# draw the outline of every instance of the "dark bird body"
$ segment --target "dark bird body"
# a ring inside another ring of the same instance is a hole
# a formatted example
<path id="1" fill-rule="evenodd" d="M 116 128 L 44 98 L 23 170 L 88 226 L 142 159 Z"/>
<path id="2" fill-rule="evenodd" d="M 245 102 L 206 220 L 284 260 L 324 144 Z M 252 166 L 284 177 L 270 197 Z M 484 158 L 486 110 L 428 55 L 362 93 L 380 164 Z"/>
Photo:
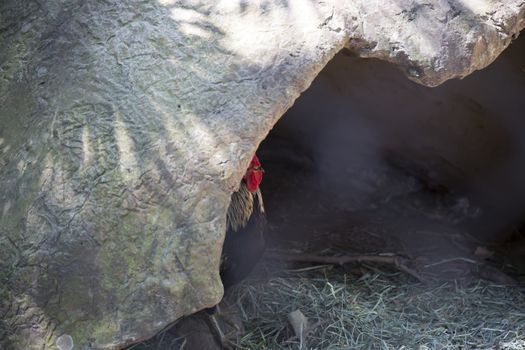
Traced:
<path id="1" fill-rule="evenodd" d="M 221 279 L 225 289 L 240 282 L 252 271 L 264 252 L 265 246 L 264 230 L 266 225 L 266 220 L 264 206 L 260 189 L 258 186 L 255 192 L 249 191 L 244 179 L 238 191 L 233 193 L 227 216 L 227 231 L 223 248 L 222 261 L 220 271 Z"/>

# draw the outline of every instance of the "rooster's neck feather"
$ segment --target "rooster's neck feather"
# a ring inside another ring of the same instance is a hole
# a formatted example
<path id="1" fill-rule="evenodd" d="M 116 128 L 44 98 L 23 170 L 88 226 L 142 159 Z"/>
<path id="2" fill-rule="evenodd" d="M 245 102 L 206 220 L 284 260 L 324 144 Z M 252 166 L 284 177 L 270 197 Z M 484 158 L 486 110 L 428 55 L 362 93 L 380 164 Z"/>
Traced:
<path id="1" fill-rule="evenodd" d="M 253 212 L 255 200 L 257 200 L 257 209 L 262 213 L 264 213 L 264 206 L 262 198 L 262 194 L 259 187 L 255 192 L 250 192 L 244 182 L 241 182 L 239 190 L 233 193 L 227 215 L 227 229 L 234 231 L 244 228 L 247 224 Z"/>

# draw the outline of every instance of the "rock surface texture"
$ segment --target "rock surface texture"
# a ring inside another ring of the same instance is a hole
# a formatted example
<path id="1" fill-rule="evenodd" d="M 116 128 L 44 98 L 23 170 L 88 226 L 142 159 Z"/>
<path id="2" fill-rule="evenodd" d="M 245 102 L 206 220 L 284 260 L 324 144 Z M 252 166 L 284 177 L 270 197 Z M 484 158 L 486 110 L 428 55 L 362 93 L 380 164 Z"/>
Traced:
<path id="1" fill-rule="evenodd" d="M 355 1 L 276 1 L 74 0 L 4 0 L 0 8 L 0 349 L 95 349 L 120 347 L 151 336 L 179 317 L 216 304 L 223 294 L 218 269 L 229 197 L 236 188 L 258 144 L 324 66 L 340 49 L 347 47 L 364 57 L 375 57 L 394 62 L 413 80 L 432 87 L 448 79 L 464 76 L 491 63 L 525 25 L 525 0 Z"/>

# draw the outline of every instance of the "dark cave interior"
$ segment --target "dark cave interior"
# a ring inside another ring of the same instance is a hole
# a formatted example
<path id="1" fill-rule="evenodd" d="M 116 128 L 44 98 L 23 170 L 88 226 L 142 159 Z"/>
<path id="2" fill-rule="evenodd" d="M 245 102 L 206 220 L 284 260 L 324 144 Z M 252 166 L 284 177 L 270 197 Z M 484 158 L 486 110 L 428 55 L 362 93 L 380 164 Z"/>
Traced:
<path id="1" fill-rule="evenodd" d="M 476 247 L 488 247 L 502 253 L 503 260 L 495 259 L 498 265 L 512 265 L 522 274 L 525 262 L 525 239 L 521 236 L 525 215 L 525 113 L 525 36 L 517 40 L 490 66 L 463 79 L 451 80 L 436 88 L 427 88 L 410 81 L 391 64 L 374 59 L 362 59 L 342 51 L 331 61 L 277 124 L 257 151 L 266 170 L 262 187 L 270 225 L 267 234 L 269 248 L 294 249 L 302 252 L 367 253 L 395 253 L 423 259 L 427 265 L 450 260 L 429 272 L 456 278 L 473 268 L 467 259 L 475 258 Z"/>

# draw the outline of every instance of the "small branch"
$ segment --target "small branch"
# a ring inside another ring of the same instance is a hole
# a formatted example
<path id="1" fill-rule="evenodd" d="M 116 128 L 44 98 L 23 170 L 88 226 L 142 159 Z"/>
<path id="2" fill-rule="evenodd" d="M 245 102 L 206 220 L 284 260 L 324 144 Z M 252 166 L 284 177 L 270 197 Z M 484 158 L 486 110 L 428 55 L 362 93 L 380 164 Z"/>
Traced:
<path id="1" fill-rule="evenodd" d="M 326 256 L 307 254 L 290 255 L 281 253 L 269 252 L 264 256 L 271 259 L 295 262 L 316 263 L 324 264 L 341 265 L 341 266 L 348 263 L 371 263 L 388 264 L 393 265 L 400 270 L 410 275 L 418 280 L 418 281 L 423 282 L 423 280 L 419 274 L 414 270 L 408 267 L 409 259 L 398 256 L 389 256 L 367 255 L 357 255 L 335 256 Z"/>
<path id="2" fill-rule="evenodd" d="M 433 263 L 425 265 L 424 264 L 424 268 L 427 268 L 444 264 L 452 262 L 461 261 L 479 265 L 480 263 L 481 262 L 471 259 L 470 259 L 463 257 L 455 257 L 457 258 L 452 258 L 443 260 Z"/>

